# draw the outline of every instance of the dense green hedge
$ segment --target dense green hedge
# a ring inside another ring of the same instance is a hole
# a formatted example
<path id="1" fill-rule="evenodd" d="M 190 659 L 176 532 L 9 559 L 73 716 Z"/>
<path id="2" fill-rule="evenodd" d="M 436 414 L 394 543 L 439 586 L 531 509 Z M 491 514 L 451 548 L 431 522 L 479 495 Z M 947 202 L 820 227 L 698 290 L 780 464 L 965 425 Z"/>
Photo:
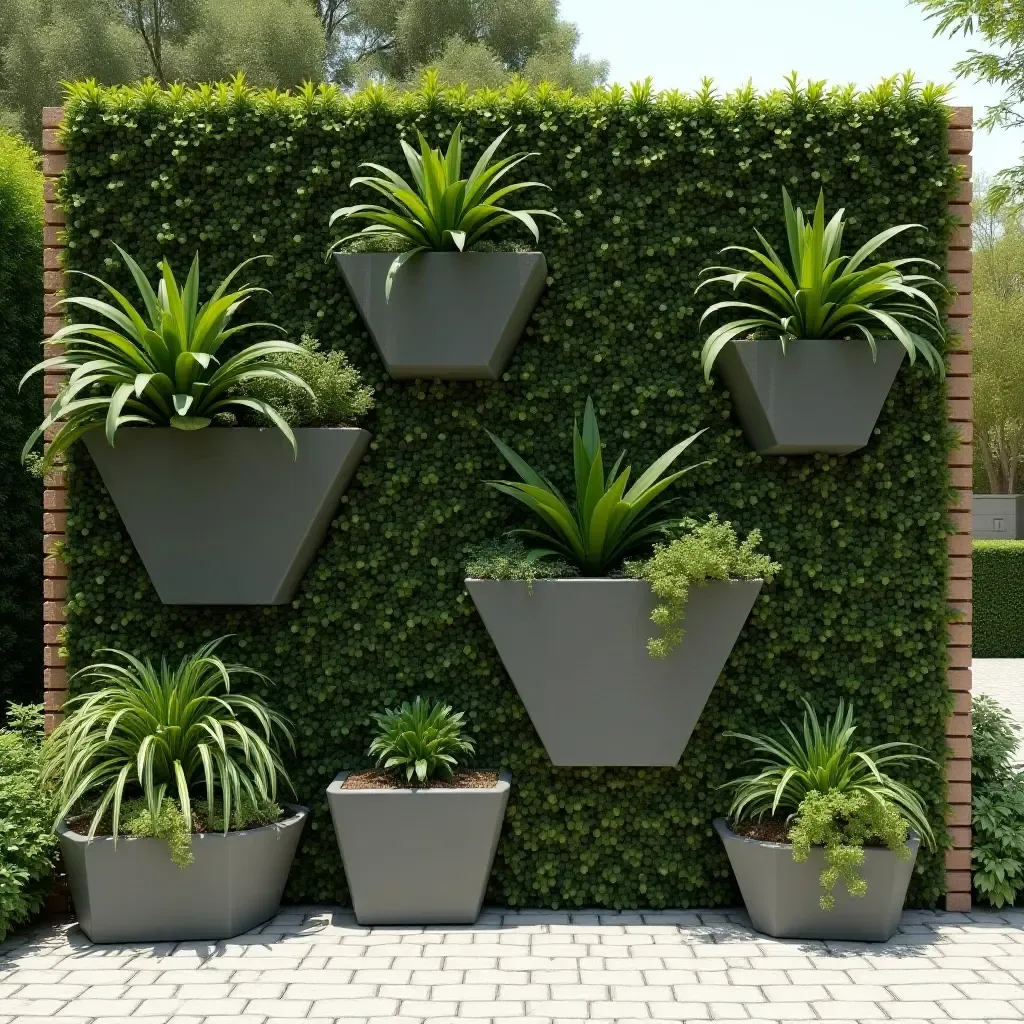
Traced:
<path id="1" fill-rule="evenodd" d="M 310 323 L 325 346 L 345 349 L 377 386 L 372 448 L 293 604 L 285 608 L 197 609 L 162 607 L 87 457 L 77 453 L 71 483 L 69 649 L 75 667 L 106 643 L 146 652 L 186 651 L 204 637 L 234 632 L 237 654 L 275 679 L 269 698 L 299 722 L 296 784 L 316 813 L 292 874 L 290 896 L 311 902 L 348 899 L 323 792 L 337 770 L 366 765 L 372 712 L 418 693 L 446 698 L 466 711 L 483 766 L 510 767 L 516 780 L 488 897 L 497 904 L 643 906 L 722 904 L 737 899 L 711 820 L 728 802 L 718 788 L 735 768 L 742 748 L 721 734 L 797 716 L 802 694 L 827 710 L 843 695 L 856 701 L 868 742 L 910 737 L 940 760 L 944 751 L 948 449 L 944 385 L 920 368 L 902 370 L 869 448 L 851 457 L 761 458 L 749 451 L 720 385 L 704 385 L 699 365 L 697 274 L 727 242 L 751 243 L 755 224 L 780 245 L 782 184 L 808 204 L 824 185 L 830 204 L 850 207 L 849 251 L 886 225 L 913 220 L 927 226 L 890 249 L 945 260 L 953 177 L 946 156 L 947 112 L 933 95 L 887 86 L 863 97 L 849 92 L 687 97 L 614 89 L 580 100 L 547 91 L 395 97 L 379 88 L 351 99 L 330 88 L 293 98 L 219 91 L 78 91 L 68 116 L 70 265 L 131 284 L 111 244 L 115 239 L 152 265 L 165 252 L 181 268 L 201 249 L 207 286 L 245 256 L 272 253 L 251 275 L 273 291 L 261 311 L 296 335 Z M 534 464 L 565 482 L 572 418 L 593 394 L 610 451 L 626 446 L 638 467 L 699 427 L 711 427 L 698 452 L 716 463 L 686 477 L 681 507 L 701 517 L 715 511 L 745 531 L 758 525 L 784 573 L 762 594 L 679 766 L 667 769 L 552 769 L 462 584 L 464 549 L 518 521 L 516 509 L 481 484 L 502 465 L 484 430 L 498 431 Z M 513 128 L 505 151 L 536 150 L 527 175 L 552 185 L 548 199 L 565 223 L 544 232 L 551 283 L 503 380 L 493 383 L 393 382 L 386 376 L 335 268 L 324 261 L 330 211 L 355 200 L 346 187 L 362 159 L 400 166 L 399 129 L 442 137 L 463 120 L 471 158 L 502 129 Z M 913 899 L 929 904 L 944 890 L 941 855 L 922 856 Z M 938 827 L 943 818 L 941 770 L 922 767 L 914 779 Z"/>
<path id="2" fill-rule="evenodd" d="M 0 720 L 6 700 L 39 700 L 42 692 L 41 631 L 42 520 L 41 482 L 27 474 L 20 464 L 21 449 L 27 432 L 38 422 L 42 402 L 39 378 L 18 394 L 20 376 L 41 357 L 42 315 L 42 179 L 33 150 L 20 139 L 0 131 Z"/>
<path id="3" fill-rule="evenodd" d="M 979 658 L 1024 657 L 1024 541 L 1012 540 L 976 540 L 973 546 L 974 560 L 973 603 L 973 655 Z"/>

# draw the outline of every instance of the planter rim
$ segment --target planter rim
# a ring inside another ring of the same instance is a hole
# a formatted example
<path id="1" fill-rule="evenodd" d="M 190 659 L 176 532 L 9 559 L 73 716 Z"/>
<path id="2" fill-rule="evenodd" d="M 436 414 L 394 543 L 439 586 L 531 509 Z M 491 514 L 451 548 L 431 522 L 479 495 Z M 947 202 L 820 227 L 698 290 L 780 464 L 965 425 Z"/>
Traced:
<path id="1" fill-rule="evenodd" d="M 550 583 L 597 583 L 643 585 L 650 586 L 648 580 L 617 577 L 604 577 L 580 576 L 578 577 L 558 577 L 540 578 L 530 581 L 530 585 L 535 586 Z M 464 582 L 469 583 L 485 582 L 492 583 L 506 583 L 522 585 L 529 581 L 519 580 L 496 579 L 488 577 L 482 577 L 466 576 Z M 765 583 L 762 577 L 754 578 L 730 578 L 722 580 L 711 580 L 698 586 L 709 586 L 719 583 Z"/>
<path id="2" fill-rule="evenodd" d="M 465 793 L 495 793 L 509 790 L 513 774 L 508 770 L 500 770 L 498 781 L 491 787 L 437 788 L 408 787 L 381 789 L 362 789 L 344 790 L 344 783 L 350 774 L 363 769 L 355 769 L 339 772 L 327 788 L 328 795 L 344 793 L 348 796 L 355 795 L 415 795 L 420 798 L 433 797 L 442 794 Z"/>
<path id="3" fill-rule="evenodd" d="M 289 803 L 282 805 L 282 809 L 290 813 L 279 821 L 265 826 L 229 831 L 226 836 L 223 832 L 191 833 L 193 835 L 217 837 L 224 839 L 239 835 L 246 835 L 285 827 L 306 819 L 311 810 L 303 805 Z M 106 841 L 113 843 L 115 837 L 107 835 L 97 835 L 91 838 L 76 832 L 68 827 L 65 819 L 57 824 L 55 832 L 59 837 L 87 845 L 94 842 Z M 116 838 L 119 843 L 127 843 L 148 842 L 158 837 L 135 837 L 120 835 Z"/>
<path id="4" fill-rule="evenodd" d="M 824 344 L 845 344 L 850 343 L 867 345 L 867 340 L 862 338 L 791 338 L 786 341 L 786 346 L 803 343 Z M 732 343 L 737 345 L 756 344 L 764 343 L 771 344 L 782 341 L 778 338 L 755 339 L 745 338 L 743 339 L 732 339 Z M 876 337 L 876 341 L 899 341 L 895 336 L 884 335 Z"/>
<path id="5" fill-rule="evenodd" d="M 718 817 L 713 820 L 713 824 L 719 835 L 723 838 L 727 837 L 737 841 L 762 847 L 792 849 L 792 844 L 766 841 L 738 835 L 729 828 L 727 821 L 724 817 Z M 920 835 L 913 829 L 909 827 L 906 845 L 913 850 L 919 849 L 920 841 Z M 893 852 L 883 847 L 878 849 L 882 852 Z"/>
<path id="6" fill-rule="evenodd" d="M 543 251 L 538 249 L 520 250 L 467 251 L 447 250 L 428 250 L 418 254 L 419 258 L 437 257 L 500 256 L 516 256 L 543 255 Z M 397 252 L 375 252 L 371 251 L 355 252 L 348 252 L 337 250 L 333 254 L 337 257 L 390 256 L 396 257 L 403 253 Z M 401 252 L 408 252 L 408 249 Z"/>
<path id="7" fill-rule="evenodd" d="M 161 431 L 184 435 L 199 434 L 209 431 L 214 431 L 219 434 L 228 432 L 271 433 L 279 433 L 283 439 L 284 435 L 277 427 L 261 426 L 239 426 L 211 424 L 196 431 L 184 431 L 165 425 L 152 425 L 130 424 L 120 427 L 117 432 L 126 431 L 145 433 Z M 291 426 L 292 432 L 317 430 L 336 431 L 367 430 L 362 425 L 347 424 L 332 426 Z M 114 443 L 112 447 L 116 447 L 117 434 Z"/>

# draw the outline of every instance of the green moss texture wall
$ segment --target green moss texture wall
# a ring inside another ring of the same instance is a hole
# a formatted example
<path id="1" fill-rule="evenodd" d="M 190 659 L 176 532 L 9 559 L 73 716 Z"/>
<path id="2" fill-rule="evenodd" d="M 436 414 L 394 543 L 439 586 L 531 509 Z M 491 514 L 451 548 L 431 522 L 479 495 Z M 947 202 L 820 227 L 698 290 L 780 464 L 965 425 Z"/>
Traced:
<path id="1" fill-rule="evenodd" d="M 867 95 L 821 90 L 716 98 L 613 89 L 582 100 L 554 92 L 392 94 L 375 88 L 354 98 L 311 88 L 296 98 L 231 90 L 77 90 L 67 117 L 69 265 L 130 285 L 111 243 L 116 240 L 151 266 L 164 253 L 181 268 L 200 250 L 207 287 L 246 256 L 273 254 L 251 277 L 273 292 L 259 311 L 297 335 L 309 326 L 326 347 L 344 349 L 376 386 L 372 447 L 292 605 L 283 608 L 191 609 L 162 607 L 87 456 L 77 453 L 70 482 L 68 650 L 74 668 L 106 644 L 154 654 L 189 650 L 206 637 L 234 633 L 234 654 L 274 678 L 266 696 L 298 722 L 299 750 L 291 765 L 300 796 L 315 812 L 291 877 L 289 897 L 304 901 L 348 901 L 323 790 L 338 770 L 366 766 L 372 712 L 423 692 L 466 711 L 481 766 L 508 767 L 516 779 L 487 901 L 512 906 L 686 907 L 733 903 L 738 898 L 710 822 L 729 802 L 720 788 L 744 755 L 722 732 L 796 718 L 802 695 L 829 711 L 841 696 L 855 701 L 867 742 L 912 738 L 941 762 L 949 700 L 945 679 L 948 450 L 944 385 L 920 368 L 902 368 L 869 447 L 853 456 L 762 459 L 748 449 L 720 384 L 705 385 L 699 365 L 697 275 L 726 243 L 752 243 L 754 225 L 781 246 L 781 186 L 807 206 L 823 186 L 830 208 L 849 207 L 848 252 L 889 224 L 913 221 L 928 229 L 899 237 L 887 253 L 945 260 L 953 175 L 946 158 L 947 113 L 935 93 L 889 84 Z M 757 526 L 784 571 L 762 594 L 680 764 L 670 769 L 553 769 L 462 585 L 465 548 L 520 522 L 518 510 L 482 485 L 503 470 L 484 428 L 494 430 L 559 483 L 568 481 L 571 420 L 592 394 L 610 453 L 625 447 L 638 467 L 699 428 L 710 427 L 696 454 L 716 460 L 678 486 L 681 512 L 730 518 L 743 532 Z M 551 184 L 545 200 L 565 223 L 541 228 L 550 284 L 503 380 L 492 383 L 393 382 L 386 375 L 335 268 L 324 261 L 330 212 L 362 198 L 346 187 L 363 159 L 400 166 L 399 134 L 419 129 L 442 141 L 461 120 L 472 160 L 499 131 L 512 128 L 504 151 L 535 150 L 524 175 Z M 922 856 L 911 898 L 928 905 L 944 890 L 941 854 Z M 923 767 L 914 779 L 938 825 L 944 817 L 942 770 Z"/>
<path id="2" fill-rule="evenodd" d="M 980 658 L 1024 658 L 1024 541 L 979 540 L 974 542 L 974 613 L 973 630 L 974 656 Z"/>

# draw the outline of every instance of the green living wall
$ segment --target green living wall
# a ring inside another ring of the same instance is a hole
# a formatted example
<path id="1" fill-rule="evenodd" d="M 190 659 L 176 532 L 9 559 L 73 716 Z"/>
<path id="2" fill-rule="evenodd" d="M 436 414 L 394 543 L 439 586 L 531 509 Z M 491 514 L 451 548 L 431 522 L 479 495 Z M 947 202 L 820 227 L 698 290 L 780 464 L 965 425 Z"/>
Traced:
<path id="1" fill-rule="evenodd" d="M 946 156 L 947 112 L 934 93 L 888 84 L 867 95 L 821 90 L 719 98 L 612 89 L 581 99 L 549 91 L 394 95 L 378 88 L 354 97 L 311 88 L 297 98 L 222 89 L 77 90 L 68 115 L 69 265 L 131 285 L 112 245 L 115 239 L 151 267 L 163 253 L 182 269 L 199 249 L 207 287 L 246 256 L 273 254 L 250 275 L 273 292 L 258 311 L 296 336 L 309 326 L 326 347 L 344 349 L 377 387 L 370 451 L 293 603 L 283 608 L 195 609 L 162 607 L 90 462 L 78 451 L 71 476 L 69 654 L 78 668 L 103 644 L 154 654 L 186 651 L 205 638 L 231 632 L 236 655 L 274 678 L 266 695 L 299 725 L 293 778 L 315 815 L 292 873 L 289 896 L 306 902 L 348 900 L 323 791 L 337 770 L 366 766 L 373 712 L 422 692 L 466 710 L 481 766 L 508 766 L 516 781 L 487 899 L 499 905 L 702 906 L 735 902 L 737 895 L 710 822 L 729 802 L 719 787 L 737 767 L 743 749 L 722 732 L 795 718 L 803 695 L 827 711 L 843 696 L 857 703 L 866 742 L 912 738 L 940 762 L 944 754 L 948 449 L 944 385 L 920 368 L 902 369 L 869 448 L 850 457 L 760 458 L 748 449 L 720 385 L 705 385 L 699 366 L 697 275 L 727 242 L 751 243 L 755 225 L 780 245 L 782 185 L 807 205 L 824 186 L 830 205 L 850 207 L 849 251 L 886 225 L 913 220 L 927 227 L 891 245 L 892 256 L 916 252 L 944 263 L 953 177 Z M 553 769 L 462 585 L 465 548 L 520 522 L 516 509 L 481 483 L 503 472 L 485 427 L 502 435 L 534 465 L 566 483 L 571 424 L 588 394 L 594 397 L 610 452 L 626 447 L 638 468 L 699 427 L 709 427 L 697 454 L 716 460 L 678 486 L 681 510 L 763 529 L 766 548 L 786 569 L 761 596 L 679 766 L 666 769 Z M 461 120 L 472 158 L 501 130 L 512 128 L 505 150 L 534 149 L 527 176 L 552 186 L 543 197 L 565 222 L 542 233 L 550 284 L 504 378 L 495 383 L 394 382 L 387 377 L 335 268 L 324 261 L 332 209 L 359 200 L 346 187 L 363 159 L 400 166 L 399 135 L 418 128 L 437 141 Z M 912 898 L 930 904 L 944 889 L 941 854 L 923 855 Z M 914 779 L 937 824 L 943 819 L 942 769 L 922 767 Z"/>
<path id="2" fill-rule="evenodd" d="M 974 558 L 973 653 L 977 658 L 1024 658 L 1024 541 L 1010 540 L 979 540 L 974 542 L 973 551 Z"/>
<path id="3" fill-rule="evenodd" d="M 41 701 L 42 689 L 42 484 L 22 467 L 19 456 L 27 434 L 38 421 L 43 401 L 38 378 L 19 393 L 18 385 L 23 374 L 41 357 L 43 210 L 42 178 L 35 153 L 23 140 L 0 130 L 0 722 L 8 700 Z"/>

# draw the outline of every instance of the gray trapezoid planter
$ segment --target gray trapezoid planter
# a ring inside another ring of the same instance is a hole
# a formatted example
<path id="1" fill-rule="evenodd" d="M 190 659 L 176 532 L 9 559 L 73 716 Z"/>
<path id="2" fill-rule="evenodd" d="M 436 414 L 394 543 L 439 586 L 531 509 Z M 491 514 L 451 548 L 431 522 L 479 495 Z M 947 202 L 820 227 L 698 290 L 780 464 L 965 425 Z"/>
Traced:
<path id="1" fill-rule="evenodd" d="M 395 253 L 335 253 L 335 258 L 353 299 L 391 377 L 398 379 L 497 380 L 503 373 L 545 287 L 548 264 L 540 252 L 438 253 L 420 253 L 401 267 L 394 280 L 389 303 L 384 295 L 387 275 Z"/>
<path id="2" fill-rule="evenodd" d="M 100 430 L 86 434 L 84 440 L 161 601 L 171 605 L 277 605 L 289 602 L 318 548 L 368 446 L 371 434 L 359 428 L 295 428 L 298 459 L 278 429 L 212 427 L 197 431 L 182 431 L 171 428 L 124 428 L 117 432 L 115 448 L 109 446 Z"/>
<path id="3" fill-rule="evenodd" d="M 649 655 L 647 641 L 658 632 L 650 617 L 657 601 L 646 581 L 590 578 L 534 581 L 531 591 L 525 582 L 470 579 L 465 583 L 507 671 L 554 766 L 669 766 L 678 762 L 757 597 L 763 581 L 725 581 L 692 588 L 686 605 L 683 640 L 665 659 Z"/>
<path id="4" fill-rule="evenodd" d="M 510 772 L 502 772 L 495 787 L 474 789 L 344 789 L 344 783 L 351 772 L 340 772 L 327 789 L 328 800 L 357 920 L 366 925 L 471 924 L 479 915 L 505 815 L 511 779 Z"/>
<path id="5" fill-rule="evenodd" d="M 76 915 L 83 931 L 94 943 L 212 940 L 227 938 L 252 929 L 277 913 L 294 855 L 309 812 L 304 806 L 286 805 L 287 818 L 275 824 L 240 832 L 193 834 L 193 863 L 183 869 L 172 862 L 166 841 L 154 838 L 128 838 L 96 837 L 91 840 L 68 829 L 64 822 L 56 827 Z"/>
<path id="6" fill-rule="evenodd" d="M 754 928 L 773 937 L 862 941 L 887 941 L 898 927 L 920 842 L 915 832 L 907 840 L 912 855 L 904 861 L 885 848 L 866 848 L 860 873 L 867 883 L 867 894 L 859 897 L 849 896 L 842 881 L 834 888 L 835 905 L 832 910 L 822 910 L 819 902 L 822 892 L 820 877 L 826 866 L 822 849 L 813 848 L 807 861 L 800 863 L 792 861 L 792 846 L 743 838 L 732 833 L 724 819 L 714 820 L 714 827 L 721 838 Z"/>
<path id="7" fill-rule="evenodd" d="M 847 454 L 867 445 L 906 351 L 895 338 L 877 341 L 878 355 L 875 361 L 866 340 L 797 340 L 788 342 L 784 354 L 779 339 L 729 342 L 714 363 L 732 397 L 733 407 L 751 445 L 759 454 L 776 455 L 821 453 Z"/>
<path id="8" fill-rule="evenodd" d="M 972 503 L 972 534 L 975 539 L 1020 539 L 1024 529 L 1024 495 L 1014 494 L 982 494 L 974 493 Z"/>

